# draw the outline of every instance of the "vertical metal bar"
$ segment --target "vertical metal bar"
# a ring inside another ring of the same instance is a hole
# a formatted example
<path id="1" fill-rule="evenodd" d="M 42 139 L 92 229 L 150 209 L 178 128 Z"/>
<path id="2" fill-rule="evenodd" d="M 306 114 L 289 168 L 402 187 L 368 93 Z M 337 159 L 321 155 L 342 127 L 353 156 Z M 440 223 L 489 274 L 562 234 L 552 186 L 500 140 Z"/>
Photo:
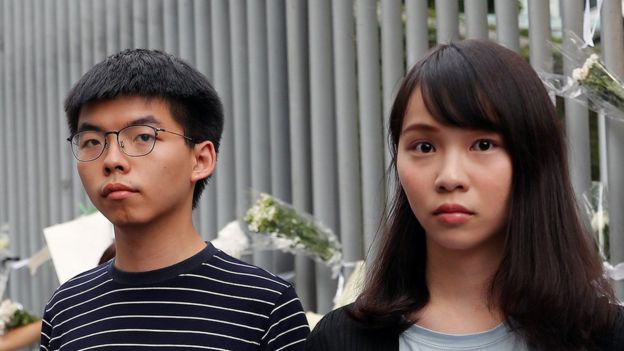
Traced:
<path id="1" fill-rule="evenodd" d="M 497 41 L 504 46 L 517 52 L 519 51 L 519 36 L 518 13 L 519 10 L 517 1 L 499 0 L 495 0 L 495 4 L 497 37 Z"/>
<path id="2" fill-rule="evenodd" d="M 15 167 L 17 160 L 17 156 L 15 150 L 18 150 L 16 143 L 16 107 L 17 92 L 16 87 L 17 74 L 16 63 L 17 59 L 16 52 L 15 33 L 17 30 L 15 25 L 16 19 L 14 15 L 14 8 L 16 5 L 15 1 L 5 0 L 3 8 L 3 17 L 5 41 L 5 61 L 4 66 L 5 78 L 4 82 L 5 88 L 5 100 L 4 112 L 6 116 L 4 128 L 5 132 L 6 143 L 10 148 L 7 152 L 6 162 L 9 167 L 6 167 L 7 195 L 7 209 L 8 219 L 9 239 L 14 243 L 18 243 L 17 231 L 19 230 L 18 221 L 18 196 L 17 192 Z M 11 296 L 18 296 L 18 284 L 9 283 L 6 292 Z"/>
<path id="3" fill-rule="evenodd" d="M 54 110 L 48 111 L 48 116 L 51 117 L 52 124 L 50 127 L 56 131 L 53 142 L 59 159 L 60 175 L 60 181 L 59 185 L 61 197 L 58 200 L 61 210 L 61 220 L 66 221 L 72 219 L 73 215 L 73 206 L 72 201 L 73 197 L 71 183 L 72 185 L 72 156 L 67 153 L 67 147 L 65 139 L 67 132 L 62 102 L 65 94 L 69 89 L 69 52 L 70 50 L 68 38 L 69 23 L 68 18 L 68 0 L 62 0 L 57 2 L 56 10 L 57 12 L 56 32 L 57 64 L 56 68 L 58 76 L 57 85 L 55 91 L 57 92 L 56 96 Z"/>
<path id="4" fill-rule="evenodd" d="M 213 76 L 212 71 L 212 59 L 211 55 L 212 51 L 211 30 L 212 25 L 210 3 L 204 0 L 194 0 L 194 25 L 195 37 L 196 67 L 211 80 Z"/>
<path id="5" fill-rule="evenodd" d="M 382 0 L 382 69 L 383 91 L 383 116 L 387 116 L 389 113 L 400 81 L 404 74 L 404 62 L 403 35 L 404 31 L 402 27 L 401 12 L 401 7 L 399 2 L 392 0 Z M 388 143 L 385 143 L 385 164 L 389 165 L 391 161 L 391 156 Z M 388 130 L 388 118 L 384 118 L 384 130 Z"/>
<path id="6" fill-rule="evenodd" d="M 164 42 L 164 51 L 179 56 L 178 28 L 178 23 L 177 4 L 176 0 L 164 0 L 163 5 L 163 20 Z"/>
<path id="7" fill-rule="evenodd" d="M 440 0 L 435 0 L 437 39 L 437 43 L 448 43 L 459 39 L 459 26 L 458 22 L 459 8 L 458 1 Z"/>
<path id="8" fill-rule="evenodd" d="M 120 49 L 120 45 L 119 41 L 120 35 L 119 7 L 119 0 L 106 0 L 105 7 L 105 28 L 106 56 L 110 55 L 119 51 Z"/>
<path id="9" fill-rule="evenodd" d="M 24 84 L 25 76 L 25 59 L 24 26 L 26 22 L 24 16 L 24 1 L 17 1 L 13 6 L 14 29 L 15 77 L 15 114 L 11 117 L 15 119 L 14 129 L 15 137 L 13 145 L 13 149 L 21 153 L 26 150 L 25 108 L 26 102 L 25 97 L 26 93 Z M 16 220 L 13 233 L 15 237 L 11 238 L 13 252 L 24 258 L 28 244 L 28 238 L 30 227 L 27 215 L 28 209 L 26 183 L 27 170 L 25 162 L 22 162 L 22 157 L 16 157 L 13 167 L 15 171 L 15 181 L 12 185 L 15 189 L 15 201 L 13 205 L 17 207 Z M 29 283 L 20 272 L 13 272 L 10 283 L 12 296 L 18 296 L 29 305 L 31 296 L 29 289 L 24 289 Z"/>
<path id="10" fill-rule="evenodd" d="M 196 50 L 196 67 L 212 81 L 212 47 L 211 35 L 212 19 L 209 1 L 199 0 L 195 0 L 194 5 L 194 16 Z M 216 189 L 212 177 L 202 196 L 198 209 L 195 213 L 195 217 L 196 221 L 204 238 L 208 240 L 215 237 L 218 229 L 217 224 L 217 214 Z"/>
<path id="11" fill-rule="evenodd" d="M 147 3 L 148 17 L 147 15 L 148 25 L 148 40 L 147 44 L 150 49 L 158 49 L 162 50 L 164 48 L 163 31 L 163 5 L 162 0 L 148 0 Z"/>
<path id="12" fill-rule="evenodd" d="M 291 157 L 289 145 L 288 87 L 287 70 L 285 5 L 284 0 L 267 0 L 267 7 L 268 64 L 269 70 L 269 100 L 271 165 L 271 183 L 272 193 L 277 197 L 289 203 L 292 201 L 290 165 L 289 164 Z M 274 255 L 274 268 L 276 273 L 292 271 L 294 263 L 293 255 L 277 251 Z"/>
<path id="13" fill-rule="evenodd" d="M 362 259 L 363 255 L 361 178 L 359 152 L 356 69 L 355 46 L 354 48 L 355 28 L 352 0 L 344 0 L 339 2 L 333 2 L 333 28 L 335 73 L 337 130 L 338 169 L 340 228 L 340 238 L 343 243 L 343 255 L 345 261 L 350 263 Z M 347 266 L 342 273 L 347 277 L 353 272 L 353 267 Z"/>
<path id="14" fill-rule="evenodd" d="M 487 1 L 479 0 L 464 0 L 464 6 L 466 30 L 466 38 L 481 38 L 486 39 L 490 36 L 488 35 L 487 10 Z M 517 5 L 516 1 L 511 3 Z M 548 4 L 545 0 L 544 4 Z"/>
<path id="15" fill-rule="evenodd" d="M 193 8 L 193 0 L 178 0 L 178 31 L 179 35 L 178 39 L 179 43 L 180 57 L 194 65 L 195 63 L 195 45 L 194 47 L 195 40 Z"/>
<path id="16" fill-rule="evenodd" d="M 119 51 L 133 47 L 133 7 L 132 0 L 118 0 L 119 2 L 118 6 L 119 26 Z"/>
<path id="17" fill-rule="evenodd" d="M 81 26 L 80 24 L 81 44 L 81 73 L 85 72 L 93 65 L 93 41 L 92 14 L 93 2 L 88 0 L 80 2 L 80 18 Z"/>
<path id="18" fill-rule="evenodd" d="M 8 165 L 6 158 L 9 146 L 6 142 L 4 124 L 7 117 L 4 110 L 5 102 L 5 71 L 4 66 L 6 59 L 6 51 L 5 26 L 0 23 L 0 130 L 0 165 Z M 0 167 L 0 228 L 8 222 L 8 216 L 7 209 L 8 205 L 7 200 L 7 178 L 5 172 L 8 167 Z M 4 1 L 0 1 L 0 22 L 4 23 Z"/>
<path id="19" fill-rule="evenodd" d="M 309 59 L 308 40 L 308 21 L 306 0 L 288 0 L 286 4 L 286 10 L 288 50 L 288 70 L 289 100 L 291 160 L 292 188 L 293 205 L 296 209 L 310 213 L 312 212 L 310 121 L 309 83 L 310 79 L 308 68 Z M 295 259 L 295 286 L 305 310 L 316 310 L 316 298 L 314 262 L 304 254 L 298 254 Z"/>
<path id="20" fill-rule="evenodd" d="M 212 0 L 211 5 L 211 11 L 213 15 L 212 28 L 212 39 L 214 47 L 213 66 L 215 88 L 219 92 L 224 108 L 225 124 L 219 152 L 219 161 L 216 173 L 217 189 L 217 222 L 218 228 L 224 227 L 227 223 L 235 218 L 235 185 L 234 178 L 230 175 L 234 174 L 234 157 L 233 125 L 231 116 L 232 106 L 231 66 L 229 20 L 229 12 L 227 0 Z"/>
<path id="21" fill-rule="evenodd" d="M 565 119 L 567 139 L 569 154 L 572 183 L 576 194 L 577 199 L 581 199 L 583 193 L 589 189 L 591 184 L 590 165 L 589 118 L 588 109 L 579 103 L 566 98 L 565 103 L 566 118 Z M 562 3 L 562 17 L 564 34 L 563 41 L 564 50 L 571 52 L 573 43 L 568 39 L 567 30 L 580 34 L 582 31 L 582 2 L 566 1 Z M 564 74 L 571 76 L 571 71 L 575 68 L 575 63 L 564 55 L 563 62 Z"/>
<path id="22" fill-rule="evenodd" d="M 40 83 L 36 85 L 35 103 L 36 113 L 38 117 L 36 132 L 37 140 L 42 140 L 41 147 L 37 153 L 36 161 L 40 168 L 40 174 L 47 174 L 51 160 L 48 159 L 47 146 L 47 131 L 51 124 L 46 105 L 46 85 L 41 82 L 45 82 L 47 67 L 46 54 L 44 42 L 45 38 L 44 13 L 44 0 L 36 0 L 34 10 L 35 46 L 35 58 L 36 62 L 35 79 Z M 39 239 L 43 246 L 43 237 L 42 228 L 46 227 L 52 224 L 49 211 L 48 212 L 47 207 L 50 202 L 50 194 L 47 177 L 39 176 L 37 186 L 39 196 L 38 205 L 38 210 L 41 226 L 38 231 Z M 52 291 L 57 287 L 53 265 L 47 265 L 47 267 L 42 267 L 38 272 L 43 284 L 44 299 L 40 302 L 44 304 L 51 295 Z M 40 307 L 37 311 L 42 311 L 44 307 Z M 76 21 L 79 22 L 79 16 L 77 15 Z"/>
<path id="23" fill-rule="evenodd" d="M 406 35 L 407 57 L 406 68 L 408 69 L 419 59 L 424 56 L 429 49 L 428 34 L 428 8 L 426 0 L 406 0 L 405 4 L 407 17 L 405 37 Z"/>
<path id="24" fill-rule="evenodd" d="M 147 0 L 132 0 L 132 29 L 133 47 L 138 48 L 148 48 L 148 8 Z"/>
<path id="25" fill-rule="evenodd" d="M 44 1 L 44 16 L 45 36 L 44 45 L 46 65 L 45 78 L 46 95 L 45 99 L 46 103 L 46 111 L 53 113 L 58 110 L 59 106 L 57 88 L 57 84 L 58 78 L 56 69 L 57 65 L 56 30 L 56 13 L 53 2 L 48 1 Z M 49 168 L 47 173 L 48 179 L 49 202 L 47 206 L 50 212 L 50 219 L 51 223 L 60 223 L 62 219 L 61 209 L 59 205 L 59 200 L 61 196 L 60 164 L 57 145 L 58 127 L 55 123 L 55 118 L 48 116 L 48 124 L 46 132 L 46 144 L 48 163 Z"/>
<path id="26" fill-rule="evenodd" d="M 252 188 L 256 191 L 271 192 L 270 128 L 269 112 L 267 42 L 266 1 L 248 1 L 247 9 L 249 55 L 250 62 L 254 62 L 249 67 L 250 93 L 250 112 L 251 150 Z M 273 255 L 269 252 L 257 250 L 254 254 L 253 263 L 261 267 L 272 270 L 273 260 Z"/>
<path id="27" fill-rule="evenodd" d="M 268 56 L 269 78 L 269 104 L 271 147 L 271 170 L 272 190 L 273 194 L 287 202 L 291 202 L 291 182 L 288 162 L 290 161 L 289 142 L 288 95 L 286 64 L 286 38 L 285 7 L 284 0 L 267 0 L 267 9 Z"/>
<path id="28" fill-rule="evenodd" d="M 105 2 L 100 0 L 93 0 L 93 11 L 91 15 L 92 16 L 93 30 L 93 36 L 94 44 L 93 48 L 94 52 L 94 63 L 99 62 L 106 58 L 107 54 L 106 47 L 106 24 L 105 19 L 106 13 Z"/>
<path id="29" fill-rule="evenodd" d="M 22 138 L 22 149 L 17 148 L 23 156 L 22 161 L 25 173 L 22 181 L 24 185 L 22 199 L 25 205 L 25 224 L 21 237 L 19 251 L 20 257 L 29 257 L 30 253 L 35 252 L 39 249 L 38 237 L 40 225 L 35 207 L 37 203 L 36 184 L 37 166 L 35 162 L 37 150 L 35 144 L 27 142 L 35 129 L 35 110 L 33 102 L 35 98 L 34 94 L 35 80 L 34 73 L 35 69 L 34 54 L 34 30 L 31 24 L 34 20 L 33 0 L 25 0 L 23 4 L 23 15 L 20 19 L 22 25 L 24 49 L 23 54 L 24 65 L 23 69 L 24 87 L 23 103 L 24 103 L 23 113 L 20 118 L 24 120 Z M 30 309 L 35 307 L 40 308 L 42 298 L 40 282 L 31 278 L 23 272 L 14 272 L 24 277 L 24 283 L 18 287 L 23 295 L 24 290 L 28 291 L 30 300 L 20 299 L 22 303 Z"/>
<path id="30" fill-rule="evenodd" d="M 332 56 L 333 58 L 332 42 L 331 5 L 329 0 L 312 0 L 308 2 L 309 8 L 310 62 L 311 90 L 311 121 L 312 143 L 315 147 L 312 149 L 314 214 L 326 225 L 334 231 L 339 227 L 337 215 L 338 205 L 336 177 L 336 155 L 334 96 Z M 333 307 L 332 298 L 335 292 L 335 281 L 330 278 L 330 271 L 325 265 L 316 263 L 317 283 L 317 312 L 322 313 L 328 312 Z"/>
<path id="31" fill-rule="evenodd" d="M 234 129 L 234 139 L 236 144 L 234 150 L 236 189 L 236 212 L 239 217 L 244 216 L 248 203 L 247 193 L 251 184 L 250 154 L 251 150 L 249 138 L 250 133 L 249 126 L 249 87 L 247 40 L 247 17 L 245 0 L 231 0 L 230 5 L 230 23 L 232 58 L 232 79 L 233 99 L 232 114 Z"/>
<path id="32" fill-rule="evenodd" d="M 360 127 L 360 155 L 362 171 L 362 191 L 364 247 L 368 257 L 368 251 L 372 246 L 379 224 L 380 216 L 383 210 L 384 198 L 384 143 L 386 132 L 383 128 L 383 117 L 381 103 L 381 74 L 379 66 L 379 36 L 375 0 L 358 0 L 356 10 L 357 14 L 356 19 L 357 56 Z"/>
<path id="33" fill-rule="evenodd" d="M 71 0 L 69 4 L 69 82 L 72 86 L 80 79 L 81 69 L 81 41 L 80 37 L 82 30 L 82 22 L 80 16 L 80 12 L 81 0 Z M 77 205 L 85 203 L 85 196 L 80 179 L 76 170 L 76 161 L 71 155 L 68 143 L 66 143 L 60 151 L 68 154 L 71 161 L 71 189 L 72 197 L 71 201 L 73 209 L 72 216 L 76 217 L 81 213 Z M 65 115 L 63 112 L 62 115 L 64 131 L 64 135 L 69 135 Z M 63 98 L 69 91 L 62 91 Z M 44 109 L 43 106 L 38 113 L 43 113 Z M 42 82 L 43 78 L 37 80 Z"/>
<path id="34" fill-rule="evenodd" d="M 551 51 L 548 42 L 551 38 L 550 15 L 550 9 L 549 2 L 538 0 L 528 0 L 529 26 L 529 45 L 530 61 L 533 68 L 539 71 L 552 72 L 553 68 L 553 60 Z"/>
<path id="35" fill-rule="evenodd" d="M 624 218 L 618 214 L 624 210 L 624 171 L 621 161 L 624 157 L 624 122 L 609 118 L 606 122 L 608 182 L 608 207 L 611 215 L 609 219 L 610 247 L 610 255 L 611 261 L 614 265 L 624 261 Z M 606 67 L 613 73 L 620 77 L 624 77 L 624 38 L 623 23 L 621 15 L 622 11 L 622 4 L 618 1 L 605 1 L 602 8 L 601 39 Z M 613 282 L 615 289 L 620 300 L 624 299 L 624 281 Z"/>

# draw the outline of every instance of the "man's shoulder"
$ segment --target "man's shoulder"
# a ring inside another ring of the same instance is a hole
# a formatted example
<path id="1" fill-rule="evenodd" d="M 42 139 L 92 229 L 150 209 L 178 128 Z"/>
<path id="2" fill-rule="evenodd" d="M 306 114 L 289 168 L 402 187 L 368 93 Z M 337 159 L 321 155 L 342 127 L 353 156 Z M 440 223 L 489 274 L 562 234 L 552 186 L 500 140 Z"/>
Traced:
<path id="1" fill-rule="evenodd" d="M 109 269 L 112 262 L 109 261 L 89 270 L 88 270 L 77 275 L 60 285 L 49 300 L 48 306 L 54 306 L 58 303 L 67 300 L 68 297 L 78 297 L 82 292 L 88 291 L 97 286 L 101 286 L 105 282 L 111 280 Z"/>
<path id="2" fill-rule="evenodd" d="M 237 282 L 245 282 L 251 285 L 263 287 L 280 291 L 286 290 L 292 286 L 291 284 L 278 276 L 252 264 L 240 260 L 228 255 L 221 250 L 217 250 L 210 261 L 204 264 L 211 269 L 211 275 Z"/>

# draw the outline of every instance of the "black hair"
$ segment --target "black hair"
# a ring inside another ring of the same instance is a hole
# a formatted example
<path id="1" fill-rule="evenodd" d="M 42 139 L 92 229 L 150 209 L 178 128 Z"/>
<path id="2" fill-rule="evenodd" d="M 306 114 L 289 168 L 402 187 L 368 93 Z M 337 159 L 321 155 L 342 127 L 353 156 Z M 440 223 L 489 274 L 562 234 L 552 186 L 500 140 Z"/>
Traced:
<path id="1" fill-rule="evenodd" d="M 437 47 L 414 66 L 403 80 L 391 111 L 389 127 L 389 136 L 393 158 L 391 169 L 395 178 L 397 150 L 403 121 L 409 100 L 415 90 L 420 88 L 425 106 L 435 119 L 446 125 L 495 131 L 501 134 L 512 161 L 513 174 L 505 236 L 503 258 L 491 282 L 489 302 L 500 308 L 512 330 L 523 338 L 529 346 L 548 350 L 593 348 L 594 343 L 613 326 L 617 313 L 613 291 L 603 274 L 601 261 L 591 235 L 581 221 L 570 180 L 563 133 L 553 105 L 540 79 L 528 63 L 514 52 L 488 40 L 468 40 Z M 394 197 L 387 214 L 377 257 L 369 263 L 370 273 L 362 293 L 348 312 L 354 318 L 374 328 L 402 331 L 414 322 L 405 318 L 406 314 L 423 309 L 430 297 L 425 275 L 427 253 L 425 231 L 411 210 L 406 194 L 397 177 Z"/>
<path id="2" fill-rule="evenodd" d="M 94 66 L 80 78 L 67 95 L 65 102 L 65 109 L 71 135 L 77 131 L 78 120 L 82 107 L 92 102 L 111 100 L 119 97 L 132 96 L 160 99 L 167 104 L 174 119 L 182 126 L 185 135 L 191 138 L 193 142 L 187 141 L 188 146 L 204 141 L 210 141 L 218 152 L 224 121 L 222 104 L 216 92 L 206 77 L 201 73 L 179 58 L 157 50 L 139 49 L 128 49 L 110 56 Z M 195 209 L 208 178 L 196 182 L 193 197 L 193 207 Z"/>

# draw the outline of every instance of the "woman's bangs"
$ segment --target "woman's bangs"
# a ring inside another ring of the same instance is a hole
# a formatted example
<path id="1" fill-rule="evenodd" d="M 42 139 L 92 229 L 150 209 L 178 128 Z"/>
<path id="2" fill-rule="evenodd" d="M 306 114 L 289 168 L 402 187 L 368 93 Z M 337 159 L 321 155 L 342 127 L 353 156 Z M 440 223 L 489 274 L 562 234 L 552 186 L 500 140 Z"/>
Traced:
<path id="1" fill-rule="evenodd" d="M 426 108 L 437 121 L 443 124 L 464 128 L 490 130 L 496 131 L 500 129 L 500 120 L 492 104 L 481 90 L 479 80 L 474 69 L 458 51 L 449 46 L 432 57 L 422 66 L 419 85 Z M 438 55 L 451 56 L 439 60 Z"/>

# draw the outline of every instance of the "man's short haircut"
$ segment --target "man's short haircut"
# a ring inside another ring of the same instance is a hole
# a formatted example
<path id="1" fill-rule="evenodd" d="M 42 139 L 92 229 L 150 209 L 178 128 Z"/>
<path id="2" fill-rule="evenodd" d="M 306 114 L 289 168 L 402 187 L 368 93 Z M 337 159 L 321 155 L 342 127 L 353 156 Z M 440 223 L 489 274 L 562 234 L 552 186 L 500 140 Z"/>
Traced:
<path id="1" fill-rule="evenodd" d="M 111 100 L 120 97 L 136 96 L 151 99 L 160 99 L 168 104 L 172 117 L 183 127 L 184 133 L 196 143 L 208 140 L 214 144 L 215 152 L 218 152 L 224 121 L 222 104 L 216 92 L 206 77 L 181 59 L 161 51 L 142 49 L 128 49 L 108 57 L 94 66 L 80 78 L 67 95 L 64 105 L 71 135 L 76 133 L 79 115 L 82 107 L 92 102 Z M 193 207 L 195 209 L 208 178 L 196 182 L 193 197 Z M 189 146 L 193 143 L 188 141 Z"/>

